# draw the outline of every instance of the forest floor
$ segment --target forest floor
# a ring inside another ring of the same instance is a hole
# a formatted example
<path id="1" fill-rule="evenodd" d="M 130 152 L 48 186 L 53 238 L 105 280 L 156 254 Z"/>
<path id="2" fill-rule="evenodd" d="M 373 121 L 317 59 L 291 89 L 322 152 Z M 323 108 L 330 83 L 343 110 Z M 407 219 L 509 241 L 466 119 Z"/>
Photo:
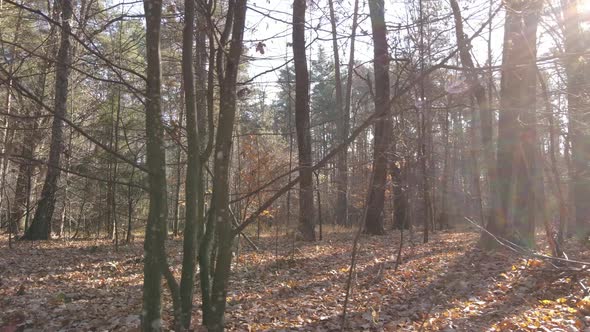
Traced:
<path id="1" fill-rule="evenodd" d="M 590 279 L 590 272 L 557 269 L 546 261 L 525 258 L 507 250 L 486 253 L 477 248 L 478 234 L 473 232 L 441 232 L 431 235 L 431 241 L 425 245 L 420 243 L 420 234 L 413 234 L 413 241 L 404 245 L 401 265 L 395 270 L 400 234 L 396 231 L 380 237 L 361 236 L 357 268 L 354 274 L 352 298 L 349 304 L 348 328 L 354 331 L 590 331 L 590 298 L 583 292 Z M 142 282 L 142 242 L 121 246 L 117 253 L 112 242 L 92 240 L 82 241 L 17 242 L 11 250 L 5 237 L 0 239 L 0 331 L 120 331 L 137 330 L 141 308 Z M 340 231 L 325 235 L 323 241 L 311 244 L 296 242 L 293 247 L 287 239 L 276 239 L 269 235 L 259 239 L 260 250 L 256 252 L 245 248 L 234 262 L 226 316 L 227 329 L 233 331 L 339 331 L 350 262 L 353 233 Z M 169 258 L 178 277 L 180 273 L 181 240 L 168 241 Z M 567 248 L 570 258 L 590 261 L 590 248 L 571 243 Z M 164 310 L 165 326 L 171 327 L 171 300 L 166 291 Z M 193 320 L 196 324 L 201 318 L 198 308 Z M 199 297 L 195 295 L 195 306 L 199 307 Z"/>

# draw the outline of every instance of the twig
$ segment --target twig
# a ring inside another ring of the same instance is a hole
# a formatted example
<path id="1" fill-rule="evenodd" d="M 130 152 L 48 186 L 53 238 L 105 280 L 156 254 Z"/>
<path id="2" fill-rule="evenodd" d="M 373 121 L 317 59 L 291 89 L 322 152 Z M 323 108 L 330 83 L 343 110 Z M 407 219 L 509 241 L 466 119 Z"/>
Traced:
<path id="1" fill-rule="evenodd" d="M 352 279 L 354 271 L 356 264 L 357 255 L 359 248 L 359 243 L 361 234 L 363 229 L 363 225 L 366 219 L 369 206 L 367 203 L 363 212 L 363 217 L 358 222 L 358 228 L 354 239 L 352 252 L 351 257 L 351 262 L 349 268 L 349 272 L 346 284 L 346 292 L 342 315 L 341 331 L 345 331 L 344 330 L 346 326 L 348 303 L 351 296 L 351 291 Z M 370 185 L 369 188 L 371 188 L 373 184 L 373 177 L 371 177 Z"/>
<path id="2" fill-rule="evenodd" d="M 555 261 L 564 263 L 568 263 L 586 266 L 590 266 L 590 262 L 581 261 L 562 258 L 558 257 L 554 257 L 538 253 L 531 250 L 523 247 L 508 240 L 493 234 L 483 227 L 479 225 L 469 218 L 468 217 L 464 217 L 466 220 L 484 232 L 489 235 L 497 242 L 503 246 L 513 251 L 522 255 L 528 255 L 536 258 Z"/>
<path id="3" fill-rule="evenodd" d="M 368 203 L 364 210 L 363 217 L 359 222 L 357 231 L 354 240 L 353 244 L 353 248 L 351 256 L 351 262 L 349 268 L 349 272 L 346 284 L 346 292 L 342 315 L 341 331 L 345 331 L 344 330 L 346 326 L 347 314 L 348 303 L 351 296 L 351 290 L 352 278 L 356 264 L 356 260 L 359 247 L 359 242 L 363 227 L 363 223 L 366 217 L 368 209 Z"/>

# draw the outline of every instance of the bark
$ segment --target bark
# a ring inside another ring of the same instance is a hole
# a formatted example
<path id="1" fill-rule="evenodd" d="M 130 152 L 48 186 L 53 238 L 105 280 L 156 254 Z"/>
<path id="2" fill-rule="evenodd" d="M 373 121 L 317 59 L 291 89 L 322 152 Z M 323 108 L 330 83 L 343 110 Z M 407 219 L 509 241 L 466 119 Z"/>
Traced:
<path id="1" fill-rule="evenodd" d="M 487 226 L 489 232 L 529 247 L 534 246 L 534 234 L 537 193 L 534 183 L 538 173 L 536 154 L 535 100 L 536 90 L 536 33 L 541 5 L 540 1 L 525 2 L 513 1 L 507 5 L 502 71 L 496 176 L 495 187 L 494 215 Z M 494 243 L 484 234 L 484 244 L 490 245 Z"/>
<path id="2" fill-rule="evenodd" d="M 166 166 L 164 142 L 164 129 L 162 120 L 161 97 L 161 79 L 160 34 L 162 7 L 162 0 L 144 0 L 144 7 L 146 19 L 146 55 L 147 63 L 146 118 L 146 161 L 148 169 L 149 195 L 149 207 L 144 244 L 144 271 L 142 325 L 142 331 L 158 331 L 162 330 L 161 313 L 161 279 L 166 266 L 165 245 L 167 234 L 167 199 Z"/>
<path id="3" fill-rule="evenodd" d="M 227 292 L 232 256 L 232 246 L 235 235 L 232 231 L 232 219 L 229 204 L 229 171 L 233 129 L 236 112 L 236 85 L 240 59 L 242 53 L 246 8 L 246 0 L 229 1 L 228 12 L 232 13 L 226 22 L 226 27 L 231 27 L 231 41 L 223 72 L 223 78 L 220 83 L 220 109 L 214 151 L 213 188 L 208 224 L 199 255 L 199 262 L 201 269 L 202 300 L 203 306 L 203 322 L 210 332 L 223 331 Z M 218 246 L 214 255 L 210 249 L 214 236 Z M 210 257 L 214 258 L 215 265 L 208 261 Z"/>
<path id="4" fill-rule="evenodd" d="M 348 137 L 349 125 L 349 115 L 343 107 L 343 99 L 339 49 L 337 41 L 337 36 L 336 21 L 333 0 L 329 0 L 329 5 L 330 19 L 332 34 L 332 42 L 334 58 L 335 82 L 335 103 L 336 113 L 340 115 L 340 120 L 336 122 L 337 127 L 338 139 L 341 143 Z M 336 184 L 337 196 L 335 216 L 337 224 L 348 225 L 348 177 L 347 154 L 347 149 L 345 149 L 338 155 L 337 166 Z"/>
<path id="5" fill-rule="evenodd" d="M 385 190 L 388 160 L 387 155 L 389 143 L 391 139 L 392 126 L 390 117 L 388 113 L 390 98 L 389 66 L 390 60 L 388 52 L 387 38 L 387 34 L 384 16 L 384 0 L 370 0 L 369 5 L 374 47 L 375 99 L 374 97 L 375 112 L 380 115 L 376 120 L 374 128 L 373 167 L 367 201 L 367 211 L 364 222 L 366 232 L 373 235 L 380 235 L 384 234 L 383 211 L 385 196 Z"/>
<path id="6" fill-rule="evenodd" d="M 558 226 L 556 231 L 552 226 L 551 221 L 547 212 L 547 208 L 543 196 L 543 201 L 538 203 L 538 210 L 541 212 L 545 228 L 547 240 L 554 256 L 566 258 L 561 247 L 563 243 L 563 238 L 565 223 L 568 215 L 567 206 L 562 190 L 562 186 L 557 164 L 557 152 L 556 145 L 559 145 L 559 139 L 555 133 L 555 129 L 553 109 L 546 84 L 541 72 L 537 69 L 537 76 L 542 93 L 545 110 L 548 116 L 549 142 L 548 152 L 550 161 L 550 166 L 551 179 L 554 185 L 554 193 L 558 202 Z M 539 162 L 543 164 L 543 159 L 540 152 Z"/>
<path id="7" fill-rule="evenodd" d="M 345 102 L 342 117 L 342 142 L 348 137 L 350 129 L 351 106 L 352 98 L 352 81 L 355 62 L 355 50 L 356 32 L 358 24 L 358 14 L 359 0 L 355 0 L 354 5 L 352 28 L 350 43 L 349 59 L 347 69 L 347 76 Z M 346 214 L 342 220 L 347 225 L 351 225 L 348 209 L 350 205 L 348 202 L 348 159 L 348 146 L 341 155 L 342 157 L 340 166 L 340 170 L 344 170 L 344 174 L 340 174 L 339 183 L 341 187 L 338 191 L 339 195 L 337 203 L 337 213 L 342 213 L 343 210 Z M 344 211 L 341 205 L 345 200 L 346 206 Z M 346 190 L 344 196 L 342 190 Z"/>
<path id="8" fill-rule="evenodd" d="M 14 119 L 11 119 L 13 93 L 12 88 L 12 77 L 14 70 L 15 61 L 10 61 L 8 68 L 8 74 L 9 78 L 7 84 L 5 106 L 4 111 L 6 115 L 4 123 L 4 129 L 1 152 L 2 154 L 2 164 L 0 172 L 0 188 L 3 188 L 0 194 L 0 211 L 3 210 L 5 200 L 7 204 L 6 214 L 0 212 L 0 229 L 3 222 L 4 215 L 8 217 L 7 224 L 9 235 L 9 242 L 11 245 L 12 236 L 18 235 L 19 229 L 18 221 L 21 217 L 13 218 L 13 212 L 14 208 L 22 210 L 22 206 L 14 206 L 6 196 L 6 201 L 4 196 L 7 195 L 5 188 L 6 188 L 7 173 L 9 166 L 9 146 L 12 145 L 15 132 L 13 128 Z M 19 37 L 19 31 L 22 20 L 22 9 L 19 8 L 17 20 L 15 24 L 15 32 L 10 53 L 14 54 Z M 18 188 L 15 188 L 15 202 L 18 197 Z M 19 183 L 17 179 L 17 187 Z M 27 139 L 23 138 L 23 141 Z"/>
<path id="9" fill-rule="evenodd" d="M 305 27 L 306 0 L 294 0 L 293 5 L 293 54 L 295 70 L 295 123 L 296 127 L 300 174 L 301 179 L 300 183 L 299 198 L 299 228 L 302 238 L 307 241 L 315 241 L 315 235 L 314 207 L 313 190 L 312 155 L 310 125 L 310 112 L 309 75 L 306 58 Z"/>
<path id="10" fill-rule="evenodd" d="M 475 65 L 470 52 L 471 46 L 466 39 L 463 27 L 463 20 L 459 5 L 457 0 L 450 1 L 455 23 L 455 34 L 459 50 L 459 57 L 463 66 L 467 69 L 467 78 L 471 88 L 472 95 L 476 99 L 479 110 L 479 118 L 481 129 L 481 137 L 483 148 L 483 153 L 485 168 L 487 171 L 487 181 L 490 185 L 490 191 L 488 196 L 492 197 L 494 191 L 493 186 L 495 182 L 495 173 L 493 149 L 492 124 L 494 115 L 485 89 L 481 83 L 477 74 Z M 475 142 L 472 142 L 472 147 L 475 148 Z M 484 219 L 481 223 L 485 223 Z"/>
<path id="11" fill-rule="evenodd" d="M 185 330 L 190 328 L 194 287 L 195 268 L 198 230 L 201 226 L 199 220 L 200 211 L 198 202 L 199 192 L 202 186 L 202 167 L 200 159 L 200 145 L 197 124 L 198 120 L 195 98 L 195 88 L 193 68 L 193 40 L 195 16 L 195 0 L 185 0 L 185 7 L 183 41 L 182 70 L 186 116 L 187 134 L 187 161 L 185 198 L 186 204 L 186 211 L 183 247 L 183 259 L 180 286 L 181 316 L 181 325 Z"/>
<path id="12" fill-rule="evenodd" d="M 427 115 L 424 109 L 419 110 L 420 131 L 418 143 L 418 156 L 421 168 L 422 182 L 422 194 L 424 214 L 423 231 L 423 243 L 427 243 L 429 240 L 429 232 L 432 215 L 431 205 L 430 182 L 429 180 L 430 176 L 428 172 L 427 161 L 427 134 L 429 127 L 426 119 Z M 422 94 L 422 100 L 425 100 L 423 92 Z"/>
<path id="13" fill-rule="evenodd" d="M 11 232 L 16 235 L 18 234 L 18 228 L 19 222 L 26 213 L 28 213 L 27 208 L 27 200 L 29 192 L 28 192 L 27 188 L 29 184 L 29 176 L 32 172 L 32 165 L 31 161 L 33 158 L 33 151 L 32 147 L 34 147 L 35 143 L 26 138 L 33 137 L 33 135 L 26 135 L 23 140 L 22 149 L 23 160 L 19 166 L 15 190 L 15 193 L 10 214 L 10 218 Z"/>
<path id="14" fill-rule="evenodd" d="M 127 223 L 126 240 L 125 238 L 126 243 L 130 243 L 133 239 L 132 228 L 132 219 L 134 207 L 132 193 L 131 185 L 127 185 L 127 216 L 128 218 Z M 135 168 L 132 168 L 129 183 L 132 183 L 134 178 Z"/>
<path id="15" fill-rule="evenodd" d="M 583 41 L 587 39 L 583 35 L 581 27 L 581 18 L 577 6 L 579 1 L 573 0 L 562 0 L 563 15 L 564 45 L 566 56 L 567 92 L 568 114 L 571 132 L 571 156 L 573 173 L 571 178 L 574 209 L 573 213 L 574 223 L 571 233 L 579 237 L 586 237 L 590 230 L 590 205 L 586 202 L 590 194 L 590 133 L 586 127 L 590 122 L 590 116 L 587 105 L 590 95 L 590 90 L 587 85 L 588 56 L 582 56 L 586 46 Z"/>
<path id="16" fill-rule="evenodd" d="M 174 188 L 174 204 L 172 226 L 172 232 L 174 237 L 177 237 L 179 234 L 180 220 L 180 201 L 181 197 L 182 175 L 182 147 L 178 146 L 176 150 L 176 182 Z M 182 108 L 179 117 L 179 126 L 183 126 L 183 116 Z"/>
<path id="17" fill-rule="evenodd" d="M 393 191 L 394 219 L 393 224 L 395 229 L 399 229 L 401 230 L 410 228 L 407 218 L 408 204 L 406 192 L 402 176 L 401 162 L 403 158 L 399 158 L 396 154 L 396 146 L 393 142 L 392 147 L 394 159 L 390 167 L 390 172 L 392 179 Z"/>
<path id="18" fill-rule="evenodd" d="M 471 194 L 473 203 L 475 203 L 475 211 L 472 211 L 477 214 L 477 217 L 481 225 L 485 225 L 485 219 L 483 207 L 482 192 L 481 188 L 480 175 L 481 174 L 477 152 L 477 119 L 477 111 L 473 106 L 471 109 L 471 119 L 469 127 L 469 147 L 472 181 L 472 192 Z"/>
<path id="19" fill-rule="evenodd" d="M 56 196 L 58 181 L 60 174 L 60 160 L 63 141 L 63 123 L 62 119 L 66 116 L 67 111 L 68 89 L 71 58 L 72 52 L 70 42 L 71 27 L 70 24 L 73 9 L 71 0 L 61 0 L 60 4 L 61 10 L 61 31 L 60 44 L 57 59 L 55 84 L 54 113 L 51 135 L 51 139 L 48 163 L 48 168 L 40 199 L 33 219 L 31 225 L 22 238 L 26 240 L 44 240 L 49 239 L 51 228 L 51 221 L 55 207 Z"/>
<path id="20" fill-rule="evenodd" d="M 449 138 L 449 110 L 447 109 L 451 107 L 451 98 L 450 97 L 447 105 L 442 126 L 442 131 L 444 142 L 443 167 L 441 182 L 441 207 L 437 222 L 440 230 L 450 227 L 449 226 L 448 202 L 449 198 L 449 182 L 451 169 L 449 163 L 450 165 L 449 155 L 450 149 L 449 145 L 451 144 Z"/>

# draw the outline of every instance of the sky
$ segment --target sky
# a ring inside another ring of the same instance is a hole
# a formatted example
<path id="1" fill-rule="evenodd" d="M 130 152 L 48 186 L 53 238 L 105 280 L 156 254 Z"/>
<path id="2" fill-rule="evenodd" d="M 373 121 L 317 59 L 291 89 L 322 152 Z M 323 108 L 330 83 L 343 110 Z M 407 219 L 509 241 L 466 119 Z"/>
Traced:
<path id="1" fill-rule="evenodd" d="M 290 25 L 292 8 L 292 0 L 257 0 L 249 2 L 249 9 L 247 13 L 247 28 L 245 36 L 245 46 L 248 50 L 248 55 L 254 59 L 249 62 L 249 73 L 251 77 L 282 65 L 292 56 L 291 48 L 287 46 L 291 41 L 291 29 Z M 308 48 L 307 59 L 316 59 L 319 47 L 323 47 L 328 55 L 332 54 L 331 28 L 327 0 L 308 0 L 307 25 L 316 29 L 309 29 L 305 41 L 315 40 Z M 337 31 L 339 36 L 340 60 L 344 70 L 349 57 L 350 35 L 352 22 L 353 0 L 334 0 L 338 21 Z M 368 17 L 369 9 L 366 0 L 359 0 L 359 17 L 360 25 L 357 32 L 355 59 L 362 62 L 371 60 L 373 55 L 370 21 Z M 470 35 L 484 23 L 488 16 L 489 0 L 476 0 L 463 7 L 463 16 L 469 19 L 465 26 L 465 32 Z M 413 20 L 406 9 L 407 2 L 417 4 L 419 0 L 385 0 L 387 26 L 394 27 L 400 24 L 404 26 Z M 473 53 L 482 66 L 487 59 L 487 28 L 483 32 L 483 36 L 473 41 Z M 501 52 L 502 33 L 501 15 L 493 23 L 492 46 L 498 56 Z M 261 76 L 255 81 L 261 89 L 266 87 L 271 93 L 275 89 L 279 71 Z M 442 4 L 442 10 L 432 12 L 433 17 L 444 17 L 452 14 L 447 0 L 439 1 L 424 0 L 424 7 L 437 3 Z M 398 32 L 391 32 L 388 37 L 391 46 L 396 34 L 401 37 L 406 34 L 416 33 L 416 27 L 411 30 L 402 30 Z M 256 51 L 256 44 L 262 40 L 266 46 L 264 56 Z M 453 26 L 443 24 L 440 28 L 450 29 L 451 45 L 455 45 Z M 469 2 L 459 0 L 463 5 Z M 446 22 L 452 22 L 451 16 Z"/>
<path id="2" fill-rule="evenodd" d="M 249 77 L 257 77 L 254 81 L 258 88 L 266 91 L 271 94 L 277 91 L 278 70 L 273 70 L 285 64 L 292 56 L 292 49 L 288 46 L 291 41 L 292 0 L 249 0 L 248 6 L 244 46 L 247 51 Z M 306 42 L 314 41 L 308 47 L 307 55 L 309 60 L 317 58 L 318 49 L 322 46 L 328 55 L 332 54 L 331 30 L 327 0 L 308 0 L 307 23 L 309 27 L 306 38 Z M 348 61 L 352 20 L 352 11 L 354 0 L 334 0 L 338 25 L 340 61 L 344 69 Z M 370 61 L 373 52 L 370 34 L 370 21 L 368 17 L 369 10 L 366 0 L 359 0 L 359 19 L 360 23 L 357 33 L 355 57 L 358 61 Z M 465 24 L 465 31 L 469 36 L 487 19 L 489 0 L 481 0 L 469 1 L 459 0 L 463 7 L 463 16 L 468 19 Z M 404 26 L 413 20 L 405 9 L 408 3 L 417 4 L 419 0 L 385 0 L 386 20 L 389 27 L 394 27 L 400 24 Z M 494 62 L 498 63 L 502 44 L 502 14 L 493 21 L 492 45 L 494 56 Z M 473 41 L 473 52 L 478 63 L 483 66 L 487 58 L 487 27 L 481 35 Z M 442 6 L 442 9 L 432 12 L 433 17 L 444 17 L 451 14 L 447 0 L 423 0 L 425 7 L 433 5 Z M 143 7 L 140 1 L 126 0 L 113 0 L 114 3 L 123 3 L 135 13 L 139 14 L 143 13 Z M 451 41 L 447 46 L 449 52 L 455 44 L 451 26 L 452 18 L 449 17 L 441 27 L 450 31 Z M 393 32 L 388 35 L 390 44 L 396 33 L 400 38 L 407 34 L 412 34 L 411 30 L 402 29 L 399 33 Z M 264 45 L 264 55 L 257 51 L 256 47 L 261 41 Z M 496 6 L 499 0 L 492 0 Z"/>

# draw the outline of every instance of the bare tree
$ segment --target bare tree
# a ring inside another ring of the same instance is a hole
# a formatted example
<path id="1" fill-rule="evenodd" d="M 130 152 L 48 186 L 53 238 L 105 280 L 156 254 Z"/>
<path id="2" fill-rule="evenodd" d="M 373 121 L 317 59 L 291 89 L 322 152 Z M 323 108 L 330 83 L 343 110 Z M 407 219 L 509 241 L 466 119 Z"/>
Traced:
<path id="1" fill-rule="evenodd" d="M 587 79 L 587 61 L 582 57 L 585 47 L 585 38 L 582 33 L 581 26 L 581 14 L 578 10 L 578 1 L 572 0 L 561 0 L 564 38 L 565 62 L 567 82 L 567 96 L 570 136 L 572 148 L 571 152 L 573 171 L 571 180 L 572 186 L 575 225 L 571 225 L 570 230 L 575 230 L 580 237 L 586 236 L 590 230 L 590 223 L 588 217 L 590 213 L 590 206 L 586 200 L 590 195 L 590 133 L 587 128 L 590 118 L 587 105 L 590 95 Z"/>
<path id="2" fill-rule="evenodd" d="M 337 122 L 338 140 L 343 141 L 347 138 L 349 129 L 349 115 L 343 107 L 343 100 L 340 58 L 338 44 L 335 13 L 333 0 L 329 0 L 329 6 L 330 20 L 332 32 L 332 42 L 334 61 L 335 87 L 335 105 L 337 114 L 341 117 Z M 336 222 L 339 224 L 348 225 L 348 182 L 347 149 L 344 149 L 338 157 L 336 181 L 337 198 L 335 210 Z M 354 22 L 351 43 L 354 43 L 354 36 L 356 27 Z M 354 48 L 350 49 L 354 52 Z"/>
<path id="3" fill-rule="evenodd" d="M 306 0 L 294 0 L 293 5 L 293 52 L 295 71 L 295 123 L 296 127 L 300 173 L 299 212 L 299 229 L 304 240 L 311 241 L 315 241 L 315 232 L 313 188 L 313 173 L 311 169 L 312 159 L 310 125 L 309 84 L 309 75 L 306 58 L 305 31 L 305 22 Z"/>
<path id="4" fill-rule="evenodd" d="M 221 35 L 228 35 L 231 27 L 231 36 L 229 49 L 224 63 L 218 58 L 218 66 L 223 63 L 223 68 L 217 68 L 218 73 L 222 73 L 220 79 L 219 117 L 216 135 L 214 153 L 213 190 L 209 215 L 203 240 L 200 246 L 199 257 L 203 310 L 203 322 L 210 331 L 215 332 L 224 330 L 224 322 L 228 282 L 231 270 L 232 250 L 235 234 L 232 230 L 232 217 L 229 204 L 229 171 L 233 129 L 237 108 L 236 104 L 237 96 L 236 88 L 239 65 L 242 52 L 246 11 L 246 0 L 229 1 L 225 25 L 226 29 Z M 211 244 L 215 240 L 217 245 L 214 264 L 210 262 L 212 252 Z M 219 47 L 223 47 L 225 42 L 223 37 Z"/>
<path id="5" fill-rule="evenodd" d="M 536 132 L 535 100 L 536 92 L 536 37 L 539 15 L 542 5 L 541 1 L 522 2 L 518 1 L 507 2 L 504 42 L 504 49 L 502 69 L 501 92 L 496 175 L 496 192 L 494 196 L 494 215 L 488 223 L 487 230 L 493 234 L 507 238 L 515 242 L 528 246 L 534 246 L 534 234 L 537 192 L 533 181 L 537 178 L 538 168 L 536 154 L 537 137 Z M 483 243 L 491 244 L 495 243 L 488 240 Z"/>
<path id="6" fill-rule="evenodd" d="M 143 296 L 142 331 L 161 331 L 161 280 L 163 271 L 167 266 L 165 248 L 167 233 L 167 201 L 166 160 L 164 146 L 164 129 L 162 120 L 161 97 L 161 72 L 160 39 L 162 7 L 162 0 L 144 0 L 144 7 L 146 19 L 146 48 L 147 70 L 146 111 L 146 155 L 147 159 L 149 190 L 149 209 L 144 242 L 144 273 Z"/>
<path id="7" fill-rule="evenodd" d="M 384 0 L 370 0 L 369 5 L 371 22 L 373 35 L 374 51 L 375 99 L 374 97 L 375 113 L 381 115 L 375 120 L 374 136 L 373 167 L 367 201 L 367 210 L 365 220 L 365 228 L 367 233 L 375 235 L 379 235 L 384 234 L 383 210 L 385 197 L 385 191 L 388 162 L 387 154 L 392 131 L 392 126 L 390 117 L 388 113 L 390 102 L 389 66 L 390 60 L 388 50 L 386 26 L 384 16 Z"/>
<path id="8" fill-rule="evenodd" d="M 71 58 L 71 47 L 70 40 L 71 30 L 70 21 L 72 16 L 73 8 L 71 0 L 62 0 L 59 2 L 61 9 L 61 30 L 60 45 L 57 58 L 55 85 L 55 103 L 48 163 L 48 168 L 40 199 L 33 220 L 29 229 L 27 229 L 22 239 L 31 240 L 35 240 L 48 239 L 51 231 L 51 220 L 54 212 L 58 180 L 61 173 L 60 162 L 63 140 L 63 119 L 66 115 L 67 111 L 68 89 Z"/>
<path id="9" fill-rule="evenodd" d="M 186 196 L 186 211 L 183 248 L 183 262 L 180 286 L 181 308 L 181 324 L 184 329 L 189 329 L 191 321 L 196 259 L 197 237 L 200 233 L 199 216 L 202 212 L 199 208 L 199 193 L 203 186 L 202 179 L 203 170 L 200 158 L 200 146 L 198 129 L 197 124 L 198 120 L 195 97 L 193 46 L 196 10 L 194 0 L 186 0 L 185 5 L 183 39 L 182 72 L 184 87 L 184 95 L 186 115 L 187 139 Z"/>

